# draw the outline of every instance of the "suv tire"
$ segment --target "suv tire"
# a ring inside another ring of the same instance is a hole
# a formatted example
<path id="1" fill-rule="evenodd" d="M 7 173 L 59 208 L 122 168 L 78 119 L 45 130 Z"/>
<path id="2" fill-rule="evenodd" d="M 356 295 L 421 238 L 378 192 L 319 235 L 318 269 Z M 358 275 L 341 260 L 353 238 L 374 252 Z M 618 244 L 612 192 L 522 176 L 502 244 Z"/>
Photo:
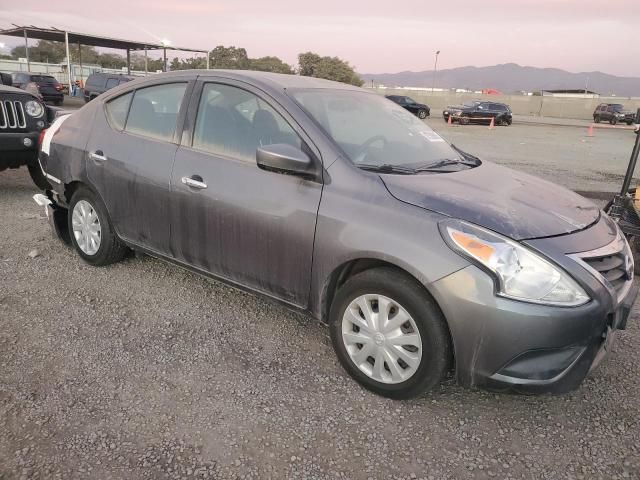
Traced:
<path id="1" fill-rule="evenodd" d="M 383 267 L 364 271 L 352 277 L 338 290 L 330 311 L 329 325 L 332 344 L 340 362 L 349 375 L 370 391 L 394 399 L 408 399 L 416 396 L 440 383 L 448 371 L 452 360 L 451 340 L 444 316 L 433 299 L 416 280 L 395 268 Z M 359 307 L 363 302 L 371 315 L 375 315 L 374 327 L 365 319 L 366 315 Z M 387 307 L 386 314 L 380 317 L 380 304 L 376 299 L 384 300 Z M 399 343 L 410 338 L 419 343 L 419 347 Z M 353 316 L 355 304 L 360 314 L 360 318 Z M 392 323 L 407 318 L 401 325 Z M 365 343 L 356 343 L 358 338 L 364 338 Z M 404 356 L 412 365 L 404 362 Z M 376 376 L 383 380 L 376 380 Z"/>
<path id="2" fill-rule="evenodd" d="M 594 117 L 593 118 L 595 123 L 600 123 L 601 119 L 599 115 L 594 115 Z"/>

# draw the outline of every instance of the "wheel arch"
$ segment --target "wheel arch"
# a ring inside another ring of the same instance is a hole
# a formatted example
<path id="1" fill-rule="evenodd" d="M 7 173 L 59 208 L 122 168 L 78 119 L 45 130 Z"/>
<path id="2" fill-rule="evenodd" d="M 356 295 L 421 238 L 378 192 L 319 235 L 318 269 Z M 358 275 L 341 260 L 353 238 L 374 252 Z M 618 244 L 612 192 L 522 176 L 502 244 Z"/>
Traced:
<path id="1" fill-rule="evenodd" d="M 441 313 L 444 320 L 450 342 L 452 355 L 450 368 L 455 369 L 456 363 L 456 347 L 447 318 L 434 296 L 425 283 L 409 270 L 387 260 L 371 257 L 361 257 L 352 259 L 344 262 L 334 269 L 325 281 L 322 293 L 320 309 L 320 319 L 324 324 L 329 316 L 330 309 L 336 294 L 341 286 L 350 278 L 365 271 L 378 268 L 391 268 L 407 276 L 417 283 Z"/>

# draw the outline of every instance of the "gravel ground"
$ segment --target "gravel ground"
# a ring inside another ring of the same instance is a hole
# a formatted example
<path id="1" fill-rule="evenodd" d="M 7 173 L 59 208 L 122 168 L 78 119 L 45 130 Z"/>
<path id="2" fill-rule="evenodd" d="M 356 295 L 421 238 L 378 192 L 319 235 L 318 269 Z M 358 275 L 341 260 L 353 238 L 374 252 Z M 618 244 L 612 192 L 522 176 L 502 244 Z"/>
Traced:
<path id="1" fill-rule="evenodd" d="M 67 247 L 53 239 L 39 209 L 30 198 L 35 191 L 24 169 L 0 173 L 0 479 L 45 478 L 205 478 L 228 479 L 256 478 L 433 479 L 593 479 L 640 478 L 640 430 L 637 400 L 640 396 L 640 337 L 637 308 L 633 310 L 628 331 L 621 333 L 615 353 L 574 393 L 563 396 L 516 396 L 461 389 L 450 380 L 434 391 L 414 401 L 393 401 L 370 394 L 352 381 L 336 362 L 325 327 L 275 304 L 146 257 L 133 257 L 109 268 L 89 268 Z"/>

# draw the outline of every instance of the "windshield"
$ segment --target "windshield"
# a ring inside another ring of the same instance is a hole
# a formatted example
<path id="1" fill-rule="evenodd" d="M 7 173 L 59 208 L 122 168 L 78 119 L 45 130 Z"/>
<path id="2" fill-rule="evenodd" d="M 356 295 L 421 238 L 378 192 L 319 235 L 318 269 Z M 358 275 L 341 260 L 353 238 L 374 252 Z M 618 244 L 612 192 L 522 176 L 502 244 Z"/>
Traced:
<path id="1" fill-rule="evenodd" d="M 612 104 L 611 107 L 612 111 L 619 112 L 623 111 L 624 108 L 622 104 Z"/>
<path id="2" fill-rule="evenodd" d="M 416 117 L 398 105 L 377 94 L 357 91 L 326 89 L 288 91 L 294 98 L 323 128 L 355 165 L 387 165 L 413 168 L 445 160 L 462 158 L 437 133 Z"/>

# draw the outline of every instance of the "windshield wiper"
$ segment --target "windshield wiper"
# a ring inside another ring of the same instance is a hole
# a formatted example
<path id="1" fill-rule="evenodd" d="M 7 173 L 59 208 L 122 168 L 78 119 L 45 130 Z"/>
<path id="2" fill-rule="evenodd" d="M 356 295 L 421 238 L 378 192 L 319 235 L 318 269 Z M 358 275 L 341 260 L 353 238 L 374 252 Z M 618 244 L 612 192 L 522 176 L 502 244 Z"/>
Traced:
<path id="1" fill-rule="evenodd" d="M 475 166 L 475 164 L 471 164 L 467 162 L 463 161 L 459 159 L 442 159 L 442 160 L 421 166 L 414 169 L 415 172 L 419 172 L 440 171 L 440 169 L 447 166 L 456 165 Z"/>
<path id="2" fill-rule="evenodd" d="M 480 159 L 462 150 L 452 143 L 450 146 L 465 159 L 468 159 L 472 161 L 468 163 L 470 165 L 477 166 L 481 163 Z"/>
<path id="3" fill-rule="evenodd" d="M 389 164 L 373 165 L 375 164 L 356 164 L 357 167 L 368 171 L 372 171 L 380 173 L 408 174 L 415 174 L 417 170 L 412 168 Z"/>

